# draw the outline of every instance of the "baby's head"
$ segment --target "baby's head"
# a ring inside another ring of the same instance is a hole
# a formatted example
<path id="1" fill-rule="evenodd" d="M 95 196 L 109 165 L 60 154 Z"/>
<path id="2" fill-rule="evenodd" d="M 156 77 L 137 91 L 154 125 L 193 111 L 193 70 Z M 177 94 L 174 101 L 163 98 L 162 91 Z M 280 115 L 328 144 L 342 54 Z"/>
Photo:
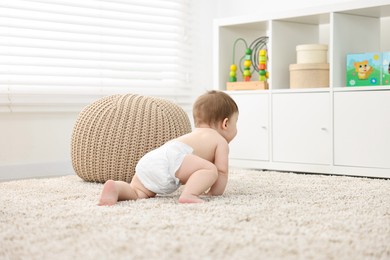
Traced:
<path id="1" fill-rule="evenodd" d="M 239 114 L 238 113 L 238 107 L 234 100 L 227 94 L 221 91 L 211 90 L 202 95 L 198 97 L 193 106 L 193 114 L 195 127 L 204 124 L 211 126 L 214 126 L 221 122 L 223 122 L 226 118 L 230 120 L 235 113 Z"/>

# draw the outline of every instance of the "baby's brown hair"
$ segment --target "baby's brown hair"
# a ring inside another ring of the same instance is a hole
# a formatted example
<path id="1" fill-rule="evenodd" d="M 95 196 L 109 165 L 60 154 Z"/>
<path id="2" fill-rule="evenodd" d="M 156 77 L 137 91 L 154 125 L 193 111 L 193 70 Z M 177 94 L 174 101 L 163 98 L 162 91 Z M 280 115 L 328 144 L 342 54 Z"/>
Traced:
<path id="1" fill-rule="evenodd" d="M 234 100 L 227 94 L 221 91 L 211 90 L 202 95 L 198 97 L 193 106 L 193 115 L 195 127 L 203 123 L 210 125 L 214 125 L 219 122 L 223 121 L 226 118 L 230 119 L 233 114 L 238 112 L 238 107 Z"/>

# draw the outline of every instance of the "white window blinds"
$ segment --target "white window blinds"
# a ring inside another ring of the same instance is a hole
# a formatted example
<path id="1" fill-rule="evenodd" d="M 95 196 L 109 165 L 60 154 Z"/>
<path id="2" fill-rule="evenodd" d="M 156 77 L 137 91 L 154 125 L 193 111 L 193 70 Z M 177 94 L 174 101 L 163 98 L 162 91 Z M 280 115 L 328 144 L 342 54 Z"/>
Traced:
<path id="1" fill-rule="evenodd" d="M 12 111 L 20 105 L 37 103 L 48 105 L 89 102 L 91 97 L 96 97 L 118 93 L 134 93 L 157 96 L 168 98 L 184 106 L 190 101 L 192 92 L 189 82 L 190 65 L 189 12 L 188 1 L 184 0 L 108 0 L 104 1 L 94 0 L 0 0 L 0 105 Z"/>

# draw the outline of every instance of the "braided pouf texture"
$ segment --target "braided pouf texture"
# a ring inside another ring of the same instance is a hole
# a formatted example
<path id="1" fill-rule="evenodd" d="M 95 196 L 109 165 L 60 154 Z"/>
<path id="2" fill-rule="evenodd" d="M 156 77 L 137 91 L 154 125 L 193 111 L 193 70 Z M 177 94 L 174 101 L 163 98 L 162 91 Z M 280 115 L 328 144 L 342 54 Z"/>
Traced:
<path id="1" fill-rule="evenodd" d="M 182 108 L 170 101 L 160 98 L 130 94 L 124 95 L 115 95 L 102 98 L 92 103 L 82 110 L 74 127 L 72 135 L 71 148 L 72 165 L 77 175 L 86 181 L 103 183 L 109 179 L 130 182 L 135 172 L 135 167 L 140 158 L 146 153 L 160 146 L 168 141 L 191 131 L 191 126 L 188 116 Z"/>

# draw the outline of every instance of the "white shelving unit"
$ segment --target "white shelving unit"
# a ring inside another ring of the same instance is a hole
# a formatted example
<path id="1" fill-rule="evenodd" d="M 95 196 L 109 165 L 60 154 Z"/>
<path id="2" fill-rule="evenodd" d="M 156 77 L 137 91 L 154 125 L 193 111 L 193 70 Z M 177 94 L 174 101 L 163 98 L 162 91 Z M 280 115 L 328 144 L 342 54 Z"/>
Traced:
<path id="1" fill-rule="evenodd" d="M 238 38 L 243 38 L 249 43 L 261 36 L 269 36 L 268 51 L 269 90 L 243 91 L 227 91 L 238 103 L 240 111 L 238 136 L 231 144 L 230 165 L 249 168 L 364 176 L 390 178 L 390 86 L 366 87 L 346 87 L 345 72 L 347 54 L 365 52 L 390 51 L 390 1 L 356 1 L 342 4 L 253 17 L 236 17 L 216 20 L 214 26 L 214 85 L 216 89 L 226 90 L 226 83 L 229 78 L 229 68 L 232 62 L 232 50 L 234 41 Z M 289 89 L 289 65 L 296 63 L 296 45 L 313 43 L 328 44 L 328 61 L 330 65 L 330 88 Z M 256 80 L 257 74 L 251 79 Z"/>

